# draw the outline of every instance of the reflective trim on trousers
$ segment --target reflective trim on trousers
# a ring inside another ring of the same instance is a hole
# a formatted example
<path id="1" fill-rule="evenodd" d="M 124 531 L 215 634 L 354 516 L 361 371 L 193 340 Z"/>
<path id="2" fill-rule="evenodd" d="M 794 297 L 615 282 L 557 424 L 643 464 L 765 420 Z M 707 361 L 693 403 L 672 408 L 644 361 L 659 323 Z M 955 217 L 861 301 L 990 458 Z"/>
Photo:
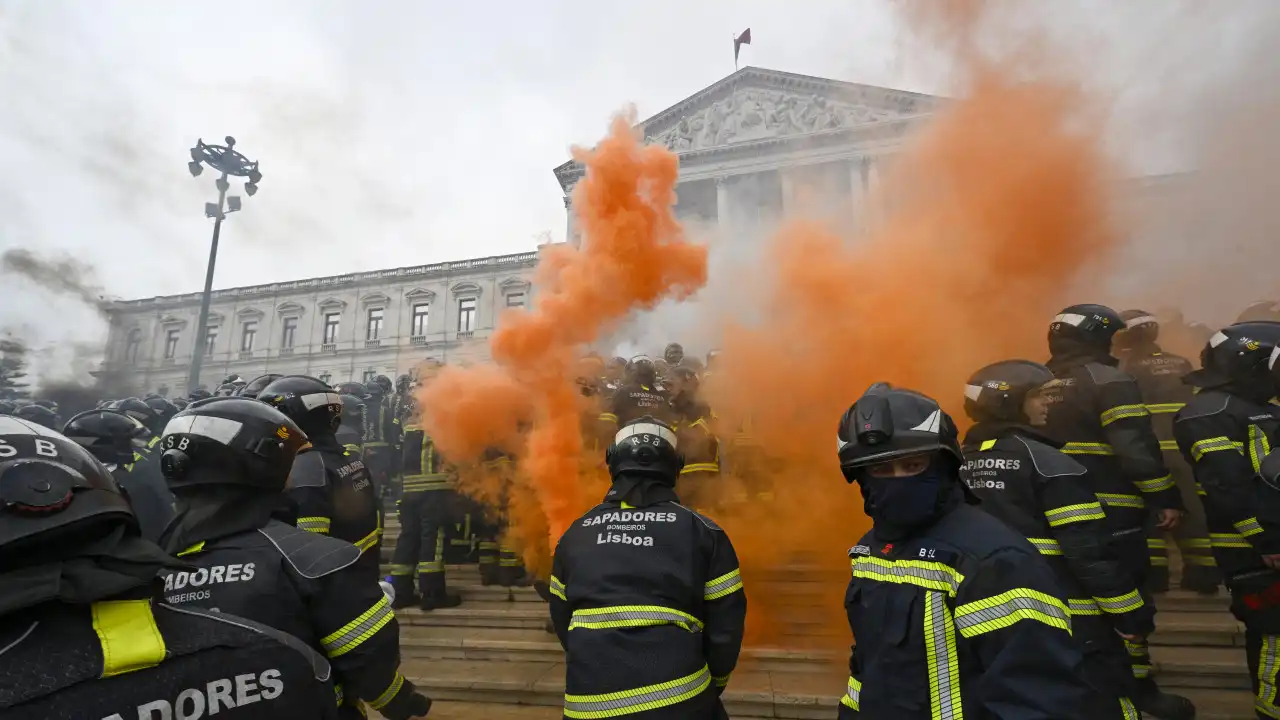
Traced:
<path id="1" fill-rule="evenodd" d="M 711 675 L 706 665 L 697 672 L 672 681 L 619 692 L 591 695 L 565 695 L 564 714 L 568 718 L 585 719 L 611 718 L 670 706 L 695 697 L 711 685 Z"/>
<path id="2" fill-rule="evenodd" d="M 646 627 L 664 625 L 676 625 L 692 632 L 703 630 L 703 624 L 698 618 L 679 610 L 658 606 L 631 605 L 574 610 L 568 630 L 580 629 L 594 630 L 633 627 Z"/>

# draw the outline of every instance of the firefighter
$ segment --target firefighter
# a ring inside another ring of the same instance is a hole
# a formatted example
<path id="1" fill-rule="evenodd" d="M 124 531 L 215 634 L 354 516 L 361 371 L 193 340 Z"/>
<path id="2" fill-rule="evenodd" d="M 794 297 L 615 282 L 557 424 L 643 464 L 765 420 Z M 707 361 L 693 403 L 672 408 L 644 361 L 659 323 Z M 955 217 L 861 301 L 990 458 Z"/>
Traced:
<path id="1" fill-rule="evenodd" d="M 334 718 L 336 710 L 327 661 L 298 639 L 230 615 L 175 608 L 152 599 L 156 573 L 176 561 L 139 536 L 135 515 L 108 471 L 84 449 L 54 431 L 14 418 L 0 418 L 0 521 L 0 716 L 10 720 L 44 720 L 55 718 L 203 717 L 206 711 L 229 719 Z"/>
<path id="2" fill-rule="evenodd" d="M 108 469 L 129 500 L 132 507 L 143 538 L 155 543 L 173 516 L 173 497 L 160 470 L 158 459 L 142 457 L 141 449 L 151 438 L 149 431 L 136 419 L 114 411 L 90 410 L 72 417 L 63 428 L 63 434 L 87 450 Z"/>
<path id="3" fill-rule="evenodd" d="M 1210 548 L 1210 541 L 1201 504 L 1197 499 L 1194 480 L 1190 468 L 1182 458 L 1173 437 L 1173 416 L 1192 396 L 1192 388 L 1181 380 L 1195 368 L 1186 358 L 1165 351 L 1156 343 L 1161 326 L 1154 315 L 1135 309 L 1120 313 L 1126 327 L 1113 337 L 1113 347 L 1121 361 L 1120 369 L 1133 376 L 1138 384 L 1157 435 L 1166 465 L 1170 470 L 1187 512 L 1172 535 L 1181 556 L 1180 588 L 1208 595 L 1216 594 L 1220 580 Z M 1166 536 L 1151 521 L 1147 540 L 1152 569 L 1146 588 L 1152 592 L 1163 592 L 1169 589 L 1169 560 Z"/>
<path id="4" fill-rule="evenodd" d="M 478 502 L 473 503 L 473 510 L 480 519 L 476 525 L 475 534 L 478 550 L 478 559 L 482 586 L 498 585 L 505 587 L 513 587 L 525 584 L 527 580 L 520 554 L 506 539 L 508 502 L 514 471 L 514 465 L 511 456 L 497 448 L 488 448 L 477 471 L 485 476 L 484 483 L 497 492 L 488 507 Z"/>
<path id="5" fill-rule="evenodd" d="M 720 477 L 719 444 L 710 427 L 711 415 L 709 407 L 698 398 L 699 382 L 698 376 L 691 368 L 679 366 L 672 371 L 669 389 L 674 419 L 673 423 L 685 461 L 676 488 L 677 493 L 687 505 L 699 510 L 710 509 L 718 489 L 715 482 Z"/>
<path id="6" fill-rule="evenodd" d="M 685 353 L 681 343 L 671 342 L 664 348 L 663 359 L 669 367 L 674 368 L 682 364 L 685 358 Z"/>
<path id="7" fill-rule="evenodd" d="M 364 456 L 363 448 L 367 424 L 366 417 L 367 407 L 361 399 L 355 395 L 343 394 L 339 396 L 342 402 L 343 409 L 339 427 L 335 435 L 346 450 L 362 457 Z"/>
<path id="8" fill-rule="evenodd" d="M 986 511 L 1022 535 L 1043 555 L 1066 594 L 1073 635 L 1085 658 L 1084 677 L 1099 694 L 1098 717 L 1138 718 L 1130 697 L 1135 686 L 1123 638 L 1134 640 L 1148 636 L 1154 629 L 1154 608 L 1145 605 L 1130 575 L 1123 571 L 1112 547 L 1106 517 L 1081 464 L 1059 451 L 1061 444 L 1040 434 L 1048 414 L 1043 389 L 1058 382 L 1046 366 L 1023 360 L 1011 360 L 990 365 L 973 374 L 965 388 L 965 412 L 975 423 L 964 436 L 961 476 Z"/>
<path id="9" fill-rule="evenodd" d="M 391 399 L 388 395 L 391 389 L 391 381 L 385 376 L 379 376 L 366 385 L 369 397 L 366 401 L 367 430 L 364 459 L 380 493 L 388 485 L 392 472 L 392 468 L 401 451 L 402 429 L 400 419 L 393 411 Z"/>
<path id="10" fill-rule="evenodd" d="M 333 666 L 341 718 L 363 717 L 362 701 L 390 720 L 424 716 L 431 705 L 399 671 L 398 626 L 388 600 L 379 585 L 356 566 L 362 554 L 352 544 L 293 526 L 292 504 L 284 494 L 297 453 L 307 444 L 307 437 L 294 421 L 264 402 L 234 397 L 195 402 L 171 421 L 162 440 L 162 468 L 177 499 L 177 516 L 164 535 L 165 547 L 195 568 L 164 573 L 164 595 L 171 604 L 209 608 L 240 615 L 291 634 L 326 655 Z"/>
<path id="11" fill-rule="evenodd" d="M 283 413 L 302 429 L 311 445 L 299 453 L 292 469 L 289 494 L 297 506 L 297 527 L 310 532 L 329 535 L 352 544 L 362 552 L 357 564 L 367 582 L 378 583 L 382 527 L 380 507 L 372 479 L 361 457 L 344 448 L 335 435 L 343 413 L 343 404 L 339 395 L 317 378 L 294 375 L 282 377 L 266 386 L 260 393 L 258 399 Z"/>
<path id="12" fill-rule="evenodd" d="M 149 436 L 146 444 L 142 449 L 143 454 L 150 455 L 158 444 L 160 435 L 164 428 L 167 421 L 161 421 L 163 410 L 158 410 L 140 399 L 135 397 L 120 400 L 113 404 L 111 409 L 135 419 L 147 428 Z"/>
<path id="13" fill-rule="evenodd" d="M 564 718 L 626 717 L 630 720 L 697 720 L 728 717 L 719 699 L 736 665 L 743 637 L 746 603 L 738 560 L 727 534 L 710 519 L 682 506 L 673 489 L 683 463 L 672 428 L 651 417 L 643 416 L 621 426 L 606 454 L 612 485 L 602 503 L 571 524 L 556 545 L 550 582 L 551 616 L 556 634 L 567 653 Z"/>
<path id="14" fill-rule="evenodd" d="M 397 503 L 401 532 L 394 549 L 391 568 L 391 584 L 395 591 L 395 607 L 400 608 L 417 604 L 425 611 L 459 606 L 463 600 L 460 596 L 448 592 L 445 562 L 445 553 L 451 512 L 457 503 L 451 470 L 437 453 L 433 442 L 416 419 L 405 425 L 402 443 L 402 495 Z"/>
<path id="15" fill-rule="evenodd" d="M 238 391 L 237 396 L 257 399 L 263 390 L 274 381 L 284 376 L 280 374 L 264 374 L 250 381 Z"/>
<path id="16" fill-rule="evenodd" d="M 1280 391 L 1280 381 L 1266 367 L 1280 343 L 1280 322 L 1251 322 L 1232 325 L 1214 334 L 1201 354 L 1202 369 L 1187 375 L 1186 382 L 1200 389 L 1175 416 L 1174 433 L 1179 449 L 1193 470 L 1205 511 L 1215 560 L 1231 596 L 1231 611 L 1245 626 L 1247 660 L 1256 697 L 1254 706 L 1259 718 L 1280 718 L 1277 674 L 1280 670 L 1280 525 L 1276 488 L 1255 481 L 1269 452 L 1280 445 L 1280 407 L 1272 401 Z"/>
<path id="17" fill-rule="evenodd" d="M 970 504 L 976 502 L 958 475 L 963 458 L 953 421 L 931 398 L 882 383 L 872 386 L 841 418 L 838 430 L 838 459 L 847 483 L 858 482 L 873 527 L 849 552 L 853 576 L 844 601 L 855 643 L 850 660 L 850 676 L 838 711 L 841 719 L 902 720 L 972 717 L 1093 720 L 1098 700 L 1081 673 L 1082 654 L 1071 634 L 1067 598 L 1047 563 L 1024 537 Z"/>
<path id="18" fill-rule="evenodd" d="M 13 414 L 14 416 L 56 431 L 59 424 L 59 419 L 56 413 L 42 406 L 33 404 L 28 404 L 17 408 Z"/>
<path id="19" fill-rule="evenodd" d="M 608 400 L 607 410 L 599 415 L 601 437 L 612 437 L 618 429 L 643 416 L 653 416 L 669 424 L 673 416 L 669 395 L 658 383 L 656 365 L 645 355 L 634 356 L 626 366 L 622 383 Z"/>
<path id="20" fill-rule="evenodd" d="M 1044 392 L 1050 406 L 1045 434 L 1063 444 L 1061 450 L 1085 466 L 1090 483 L 1103 507 L 1122 563 L 1144 595 L 1144 604 L 1154 604 L 1145 591 L 1151 565 L 1146 542 L 1149 513 L 1154 513 L 1156 526 L 1162 531 L 1174 531 L 1183 513 L 1182 498 L 1163 460 L 1161 450 L 1139 388 L 1133 377 L 1117 369 L 1119 361 L 1110 354 L 1113 336 L 1125 323 L 1113 309 L 1099 305 L 1077 305 L 1066 308 L 1052 320 L 1048 335 L 1051 358 L 1047 364 L 1061 384 Z M 1153 676 L 1153 667 L 1144 640 L 1130 643 L 1130 657 L 1138 688 L 1132 699 L 1138 710 L 1163 718 L 1186 718 L 1194 711 L 1188 700 L 1160 692 Z"/>
<path id="21" fill-rule="evenodd" d="M 154 421 L 146 426 L 153 436 L 160 436 L 169 419 L 178 412 L 178 407 L 161 395 L 153 394 L 144 398 L 143 402 L 151 408 L 154 414 Z"/>

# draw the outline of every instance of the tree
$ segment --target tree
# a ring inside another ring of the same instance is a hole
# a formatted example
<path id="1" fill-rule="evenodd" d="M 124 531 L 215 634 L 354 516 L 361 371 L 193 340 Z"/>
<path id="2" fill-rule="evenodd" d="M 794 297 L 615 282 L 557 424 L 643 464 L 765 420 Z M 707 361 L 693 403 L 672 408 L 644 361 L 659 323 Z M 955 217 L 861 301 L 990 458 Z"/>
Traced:
<path id="1" fill-rule="evenodd" d="M 27 363 L 25 346 L 20 343 L 9 340 L 0 339 L 0 399 L 21 399 L 30 397 L 29 387 L 25 380 Z"/>

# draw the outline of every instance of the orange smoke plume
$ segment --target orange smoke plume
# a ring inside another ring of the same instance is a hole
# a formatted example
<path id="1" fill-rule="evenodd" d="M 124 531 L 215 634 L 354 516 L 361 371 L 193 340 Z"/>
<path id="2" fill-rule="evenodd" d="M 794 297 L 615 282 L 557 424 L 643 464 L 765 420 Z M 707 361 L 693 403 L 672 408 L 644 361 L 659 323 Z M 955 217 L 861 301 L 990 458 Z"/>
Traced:
<path id="1" fill-rule="evenodd" d="M 563 246 L 546 247 L 535 278 L 536 302 L 530 311 L 505 311 L 490 342 L 495 365 L 445 371 L 419 392 L 425 428 L 444 454 L 456 463 L 475 462 L 487 446 L 515 447 L 521 482 L 536 495 L 537 504 L 513 502 L 508 510 L 515 514 L 522 507 L 538 511 L 542 518 L 510 517 L 513 526 L 545 526 L 552 546 L 570 522 L 601 498 L 599 485 L 579 480 L 583 445 L 580 419 L 585 410 L 575 378 L 576 362 L 584 346 L 602 336 L 635 310 L 651 308 L 667 298 L 687 298 L 707 281 L 706 249 L 687 242 L 673 214 L 679 160 L 664 148 L 642 146 L 631 126 L 634 118 L 619 116 L 613 120 L 609 135 L 593 149 L 574 149 L 574 157 L 586 167 L 585 177 L 573 191 L 573 205 L 587 242 L 581 250 Z M 530 421 L 526 433 L 520 426 L 522 420 Z"/>

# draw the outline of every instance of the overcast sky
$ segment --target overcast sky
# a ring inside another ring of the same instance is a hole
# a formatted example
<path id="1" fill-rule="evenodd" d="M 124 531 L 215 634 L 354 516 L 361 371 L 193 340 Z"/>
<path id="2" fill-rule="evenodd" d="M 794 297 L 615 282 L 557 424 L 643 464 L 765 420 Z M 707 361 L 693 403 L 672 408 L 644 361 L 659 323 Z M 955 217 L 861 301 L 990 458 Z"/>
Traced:
<path id="1" fill-rule="evenodd" d="M 731 37 L 750 26 L 754 44 L 743 48 L 742 64 L 925 92 L 943 89 L 939 68 L 903 50 L 903 34 L 887 0 L 657 0 L 637 4 L 566 0 L 474 2 L 395 0 L 0 0 L 0 247 L 25 247 L 45 254 L 68 253 L 92 265 L 108 294 L 127 298 L 198 291 L 203 280 L 211 222 L 202 216 L 203 203 L 215 197 L 212 172 L 193 180 L 187 173 L 188 149 L 198 137 L 214 143 L 231 133 L 246 156 L 261 161 L 262 189 L 224 227 L 215 288 L 532 250 L 543 232 L 560 241 L 566 229 L 562 195 L 551 169 L 567 159 L 569 145 L 599 139 L 612 113 L 633 102 L 642 120 L 734 71 Z M 1133 60 L 1164 41 L 1160 11 L 1149 4 L 1077 0 L 1066 26 L 1102 27 L 1129 61 L 1116 64 L 1115 81 L 1138 85 L 1152 64 Z M 22 301 L 0 304 L 0 324 L 48 340 L 64 336 L 70 306 L 4 278 L 0 283 L 23 292 Z"/>

